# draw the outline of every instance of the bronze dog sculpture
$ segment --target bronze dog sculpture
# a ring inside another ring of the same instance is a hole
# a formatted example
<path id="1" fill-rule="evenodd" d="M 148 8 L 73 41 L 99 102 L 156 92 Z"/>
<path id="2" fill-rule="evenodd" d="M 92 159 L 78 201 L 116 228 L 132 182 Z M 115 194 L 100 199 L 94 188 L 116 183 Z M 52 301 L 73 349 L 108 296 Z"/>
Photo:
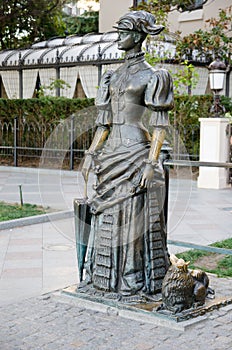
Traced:
<path id="1" fill-rule="evenodd" d="M 189 270 L 188 266 L 190 262 L 186 262 L 182 259 L 178 259 L 174 254 L 170 256 L 171 265 L 168 270 L 164 278 L 162 286 L 162 303 L 158 310 L 167 310 L 175 314 L 183 311 L 184 310 L 203 305 L 208 294 L 214 294 L 214 292 L 209 286 L 209 279 L 206 273 L 200 270 Z"/>

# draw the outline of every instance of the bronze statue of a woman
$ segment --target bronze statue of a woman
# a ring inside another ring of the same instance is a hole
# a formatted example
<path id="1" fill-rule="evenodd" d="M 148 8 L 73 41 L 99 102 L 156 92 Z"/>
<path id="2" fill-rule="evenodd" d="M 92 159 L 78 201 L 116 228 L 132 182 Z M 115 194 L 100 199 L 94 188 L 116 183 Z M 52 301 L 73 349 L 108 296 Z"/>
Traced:
<path id="1" fill-rule="evenodd" d="M 158 35 L 165 27 L 155 24 L 155 17 L 151 14 L 144 11 L 132 11 L 120 18 L 115 27 L 118 31 L 118 48 L 125 51 L 125 62 L 115 71 L 108 71 L 103 75 L 96 99 L 96 105 L 98 109 L 98 116 L 96 121 L 97 129 L 90 148 L 87 152 L 82 169 L 82 173 L 86 183 L 91 167 L 95 173 L 94 196 L 88 201 L 91 209 L 91 228 L 85 265 L 86 275 L 85 280 L 79 285 L 79 290 L 84 292 L 103 291 L 106 297 L 113 298 L 126 302 L 142 300 L 146 296 L 150 297 L 161 291 L 162 281 L 169 265 L 169 259 L 166 242 L 166 228 L 163 211 L 163 203 L 160 197 L 162 184 L 162 168 L 159 158 L 160 150 L 165 137 L 165 130 L 168 126 L 168 111 L 173 107 L 173 96 L 172 81 L 168 72 L 162 69 L 156 70 L 145 61 L 144 54 L 141 48 L 147 34 Z M 150 122 L 154 129 L 151 137 L 142 123 L 142 116 L 147 108 L 152 111 Z"/>

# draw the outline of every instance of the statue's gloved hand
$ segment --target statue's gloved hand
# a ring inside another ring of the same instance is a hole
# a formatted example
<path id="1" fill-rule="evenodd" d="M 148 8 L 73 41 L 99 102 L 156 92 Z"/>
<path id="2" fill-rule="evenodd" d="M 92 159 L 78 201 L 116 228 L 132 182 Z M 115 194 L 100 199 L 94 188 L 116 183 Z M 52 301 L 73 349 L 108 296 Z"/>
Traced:
<path id="1" fill-rule="evenodd" d="M 154 179 L 154 166 L 151 164 L 146 164 L 143 174 L 140 184 L 140 188 L 144 188 L 148 187 L 149 183 Z"/>
<path id="2" fill-rule="evenodd" d="M 157 162 L 157 163 L 154 164 L 150 163 L 146 164 L 143 174 L 140 184 L 140 188 L 144 188 L 148 187 L 151 182 L 154 182 L 158 185 L 163 185 L 164 183 L 164 174 L 163 170 L 162 165 Z"/>
<path id="3" fill-rule="evenodd" d="M 86 154 L 83 165 L 81 171 L 83 177 L 86 183 L 87 183 L 89 174 L 92 164 L 92 158 L 91 154 Z"/>

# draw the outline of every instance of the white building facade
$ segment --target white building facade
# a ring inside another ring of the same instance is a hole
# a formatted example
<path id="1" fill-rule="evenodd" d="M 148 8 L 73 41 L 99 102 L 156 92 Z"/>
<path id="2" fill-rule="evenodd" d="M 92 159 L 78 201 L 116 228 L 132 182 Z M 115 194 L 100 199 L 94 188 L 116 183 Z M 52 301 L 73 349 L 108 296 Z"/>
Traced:
<path id="1" fill-rule="evenodd" d="M 232 5 L 232 0 L 210 0 L 206 1 L 200 0 L 195 0 L 195 5 L 197 9 L 193 11 L 180 12 L 176 10 L 170 12 L 168 16 L 168 26 L 171 32 L 180 31 L 183 36 L 193 32 L 196 30 L 205 28 L 207 24 L 205 22 L 208 18 L 216 17 L 220 9 L 225 9 Z M 115 1 L 111 0 L 100 0 L 99 32 L 103 32 L 112 30 L 112 26 L 119 18 L 121 16 L 127 12 L 133 5 L 138 4 L 141 0 L 119 0 Z"/>

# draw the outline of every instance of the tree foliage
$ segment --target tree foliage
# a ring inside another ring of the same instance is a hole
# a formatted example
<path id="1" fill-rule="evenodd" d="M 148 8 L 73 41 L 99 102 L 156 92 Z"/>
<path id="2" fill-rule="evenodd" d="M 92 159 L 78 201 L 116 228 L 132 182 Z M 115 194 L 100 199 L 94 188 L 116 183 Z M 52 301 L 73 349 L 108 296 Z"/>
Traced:
<path id="1" fill-rule="evenodd" d="M 21 47 L 30 44 L 36 40 L 43 40 L 55 36 L 64 34 L 64 24 L 62 20 L 62 6 L 69 0 L 0 0 L 0 49 L 8 49 Z"/>
<path id="2" fill-rule="evenodd" d="M 199 77 L 198 72 L 197 74 L 195 67 L 187 60 L 183 60 L 185 61 L 180 61 L 180 67 L 174 74 L 172 70 L 170 70 L 170 74 L 172 75 L 174 88 L 174 94 L 176 95 L 185 94 L 183 91 L 185 90 L 187 94 L 191 95 L 192 88 L 195 88 L 197 84 Z M 157 66 L 155 65 L 161 62 L 161 61 L 160 57 L 149 54 L 151 53 L 145 52 L 146 61 L 153 66 Z M 162 57 L 162 61 L 168 60 L 168 54 L 166 57 Z"/>
<path id="3" fill-rule="evenodd" d="M 206 60 L 210 61 L 216 57 L 221 57 L 227 63 L 231 63 L 232 39 L 231 34 L 232 12 L 232 6 L 227 7 L 229 8 L 220 9 L 217 17 L 208 19 L 205 21 L 207 25 L 205 29 L 200 29 L 178 40 L 177 45 L 177 52 L 180 58 L 184 56 L 191 57 L 193 50 L 197 50 L 199 56 L 205 56 Z M 157 22 L 165 25 L 167 31 L 168 30 L 167 21 L 168 14 L 170 11 L 178 9 L 180 11 L 191 10 L 196 9 L 195 4 L 195 0 L 149 0 L 147 1 L 143 0 L 135 9 L 141 10 L 142 9 L 152 13 L 156 16 Z M 206 0 L 201 3 L 204 4 Z"/>
<path id="4" fill-rule="evenodd" d="M 167 25 L 167 17 L 169 12 L 177 9 L 177 10 L 181 12 L 186 11 L 191 11 L 196 9 L 202 6 L 205 2 L 206 4 L 207 0 L 205 0 L 200 4 L 197 7 L 195 0 L 141 0 L 143 1 L 139 2 L 138 6 L 131 8 L 134 10 L 144 10 L 154 14 L 156 17 L 158 23 L 162 24 Z"/>
<path id="5" fill-rule="evenodd" d="M 232 5 L 228 8 L 219 10 L 218 18 L 211 18 L 205 21 L 208 25 L 208 29 L 203 30 L 201 29 L 194 32 L 184 37 L 178 42 L 177 47 L 177 51 L 180 56 L 187 55 L 191 55 L 193 50 L 197 50 L 200 55 L 204 55 L 209 62 L 216 57 L 221 57 L 227 63 L 231 63 L 232 37 L 228 35 L 231 31 L 232 13 Z"/>
<path id="6" fill-rule="evenodd" d="M 66 33 L 70 35 L 73 34 L 78 34 L 82 35 L 93 32 L 98 32 L 98 27 L 99 13 L 95 11 L 85 11 L 83 15 L 77 16 L 73 16 L 63 15 L 63 19 L 66 27 Z"/>

